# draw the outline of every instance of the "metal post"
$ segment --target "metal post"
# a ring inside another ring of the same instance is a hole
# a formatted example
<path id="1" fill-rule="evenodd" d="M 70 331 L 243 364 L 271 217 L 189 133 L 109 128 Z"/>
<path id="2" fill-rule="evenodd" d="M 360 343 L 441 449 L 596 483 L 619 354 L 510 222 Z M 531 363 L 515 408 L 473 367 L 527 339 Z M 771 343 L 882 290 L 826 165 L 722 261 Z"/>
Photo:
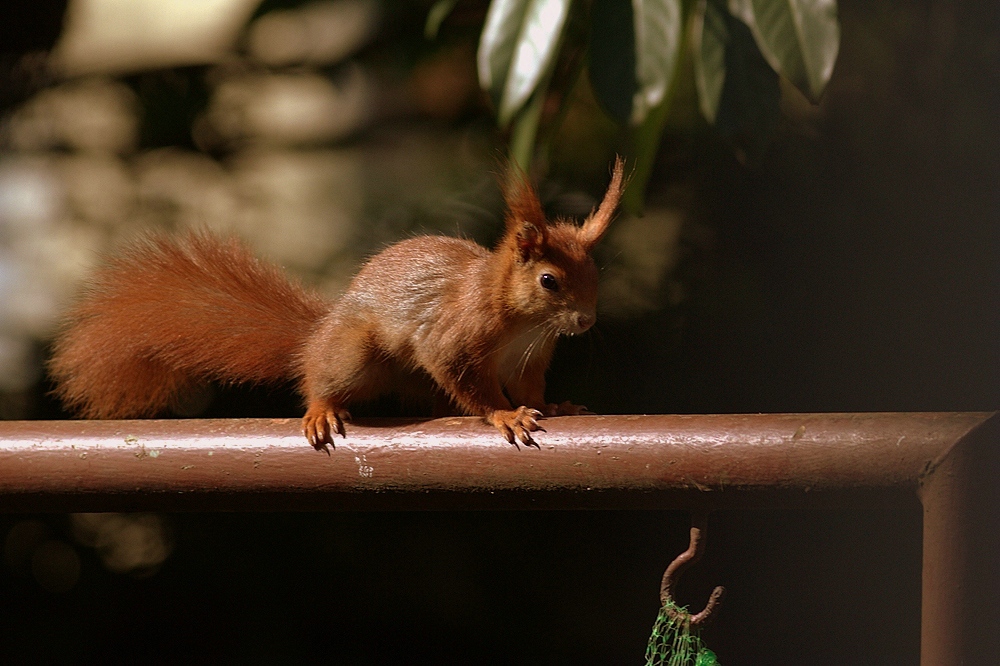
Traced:
<path id="1" fill-rule="evenodd" d="M 922 593 L 921 661 L 922 666 L 980 665 L 1000 664 L 1000 419 L 993 417 L 961 439 L 932 464 L 921 481 L 920 494 L 924 509 Z"/>

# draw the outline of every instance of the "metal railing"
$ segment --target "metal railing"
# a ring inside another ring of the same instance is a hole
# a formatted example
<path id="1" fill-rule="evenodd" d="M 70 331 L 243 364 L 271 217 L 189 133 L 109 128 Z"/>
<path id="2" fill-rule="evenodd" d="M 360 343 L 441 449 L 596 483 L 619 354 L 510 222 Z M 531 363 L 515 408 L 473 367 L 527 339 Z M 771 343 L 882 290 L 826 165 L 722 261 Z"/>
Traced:
<path id="1" fill-rule="evenodd" d="M 988 413 L 595 416 L 549 419 L 537 440 L 541 448 L 517 451 L 476 418 L 450 418 L 427 421 L 360 421 L 328 456 L 306 445 L 296 419 L 0 422 L 0 511 L 182 510 L 555 509 L 673 508 L 703 512 L 721 508 L 867 505 L 901 493 L 917 493 L 924 507 L 923 538 L 921 663 L 927 665 L 1000 663 L 1000 416 Z"/>

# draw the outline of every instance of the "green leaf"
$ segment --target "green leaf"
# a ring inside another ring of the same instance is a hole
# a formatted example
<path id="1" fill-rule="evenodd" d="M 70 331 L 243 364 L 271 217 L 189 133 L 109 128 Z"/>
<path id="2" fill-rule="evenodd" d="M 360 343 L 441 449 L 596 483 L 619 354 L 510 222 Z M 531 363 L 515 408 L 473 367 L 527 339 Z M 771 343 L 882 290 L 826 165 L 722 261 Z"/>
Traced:
<path id="1" fill-rule="evenodd" d="M 425 39 L 432 40 L 436 39 L 438 33 L 441 25 L 454 8 L 458 0 L 439 0 L 430 8 L 425 24 Z"/>
<path id="2" fill-rule="evenodd" d="M 694 55 L 693 59 L 695 83 L 697 88 L 700 108 L 704 116 L 709 123 L 715 122 L 726 76 L 725 54 L 729 36 L 727 24 L 727 11 L 719 0 L 699 0 L 695 12 L 692 38 Z"/>
<path id="3" fill-rule="evenodd" d="M 529 4 L 531 0 L 495 0 L 490 5 L 481 35 L 477 56 L 478 73 L 481 87 L 489 93 L 495 105 L 499 104 L 522 23 Z"/>
<path id="4" fill-rule="evenodd" d="M 591 87 L 597 100 L 609 115 L 620 123 L 626 123 L 631 119 L 633 98 L 637 90 L 636 79 L 635 29 L 631 3 L 620 0 L 594 0 L 590 17 L 590 34 L 588 54 L 588 69 Z"/>
<path id="5" fill-rule="evenodd" d="M 839 49 L 840 31 L 836 0 L 729 0 L 730 11 L 749 26 L 760 49 L 768 63 L 814 101 L 818 100 L 831 76 Z"/>
<path id="6" fill-rule="evenodd" d="M 481 86 L 488 91 L 498 107 L 498 119 L 501 126 L 505 127 L 526 102 L 553 65 L 562 29 L 566 21 L 571 0 L 493 0 L 488 11 L 480 42 L 477 58 Z"/>
<path id="7" fill-rule="evenodd" d="M 529 173 L 533 157 L 535 153 L 535 144 L 544 103 L 545 95 L 543 90 L 539 90 L 530 97 L 529 101 L 521 113 L 517 114 L 511 128 L 510 137 L 509 156 L 511 163 L 524 173 Z"/>
<path id="8" fill-rule="evenodd" d="M 636 77 L 637 89 L 633 98 L 631 122 L 640 126 L 652 109 L 661 105 L 665 98 L 676 71 L 680 53 L 682 26 L 683 22 L 681 0 L 632 0 L 635 30 Z"/>
<path id="9" fill-rule="evenodd" d="M 715 126 L 720 135 L 728 137 L 741 148 L 747 159 L 754 160 L 765 152 L 780 116 L 780 105 L 781 93 L 778 75 L 761 54 L 750 28 L 742 21 L 727 14 L 726 20 L 729 37 L 726 47 L 726 76 L 715 121 Z"/>
<path id="10" fill-rule="evenodd" d="M 682 6 L 680 0 L 633 0 L 636 48 L 636 76 L 638 88 L 633 98 L 632 113 L 631 151 L 636 159 L 629 187 L 624 193 L 622 203 L 624 210 L 632 214 L 641 214 L 644 202 L 646 186 L 651 174 L 670 107 L 675 76 L 681 56 L 684 33 Z"/>

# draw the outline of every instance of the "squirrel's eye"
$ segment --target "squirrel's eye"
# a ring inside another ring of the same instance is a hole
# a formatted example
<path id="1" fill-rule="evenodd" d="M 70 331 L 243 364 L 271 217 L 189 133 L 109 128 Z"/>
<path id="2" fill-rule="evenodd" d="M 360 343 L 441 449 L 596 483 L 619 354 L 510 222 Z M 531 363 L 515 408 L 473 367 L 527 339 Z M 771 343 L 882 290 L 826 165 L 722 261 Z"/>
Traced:
<path id="1" fill-rule="evenodd" d="M 542 287 L 548 290 L 553 291 L 557 291 L 559 287 L 558 283 L 555 277 L 549 273 L 543 273 L 540 277 L 540 283 Z"/>

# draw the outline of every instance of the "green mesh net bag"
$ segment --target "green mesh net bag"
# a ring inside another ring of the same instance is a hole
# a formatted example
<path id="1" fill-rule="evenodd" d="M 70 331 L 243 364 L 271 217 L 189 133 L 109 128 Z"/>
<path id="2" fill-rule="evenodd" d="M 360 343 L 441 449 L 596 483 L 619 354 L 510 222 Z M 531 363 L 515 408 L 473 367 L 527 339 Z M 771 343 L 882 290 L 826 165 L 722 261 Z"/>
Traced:
<path id="1" fill-rule="evenodd" d="M 668 598 L 659 612 L 647 645 L 646 654 L 646 666 L 720 666 L 715 654 L 702 644 L 699 628 L 691 626 L 691 617 L 686 608 L 678 606 Z"/>

